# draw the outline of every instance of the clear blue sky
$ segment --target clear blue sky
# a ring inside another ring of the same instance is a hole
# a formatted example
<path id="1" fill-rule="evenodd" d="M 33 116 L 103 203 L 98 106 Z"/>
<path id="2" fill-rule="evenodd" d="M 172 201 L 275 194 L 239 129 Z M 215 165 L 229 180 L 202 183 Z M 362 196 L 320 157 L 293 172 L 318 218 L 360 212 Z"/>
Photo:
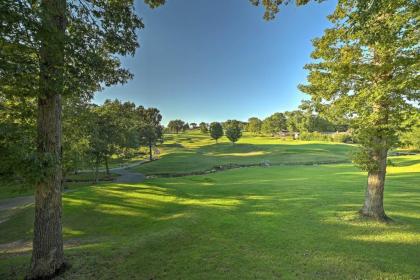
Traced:
<path id="1" fill-rule="evenodd" d="M 223 121 L 229 119 L 245 120 L 253 116 L 264 118 L 275 112 L 295 109 L 306 96 L 298 91 L 297 84 L 306 82 L 306 73 L 302 67 L 310 61 L 311 43 L 312 38 L 322 35 L 324 29 L 330 25 L 325 17 L 333 11 L 336 1 L 332 0 L 319 4 L 310 4 L 301 8 L 291 4 L 283 9 L 274 21 L 267 22 L 262 19 L 263 9 L 252 6 L 248 0 L 168 0 L 166 5 L 154 10 L 148 8 L 139 0 L 136 5 L 138 14 L 143 18 L 146 27 L 139 32 L 140 47 L 134 57 L 122 58 L 123 65 L 131 70 L 135 76 L 128 84 L 108 88 L 96 95 L 93 102 L 101 103 L 106 99 L 117 98 L 124 101 L 131 101 L 139 105 L 161 109 L 164 125 L 171 119 L 179 118 L 189 122 L 214 121 Z"/>

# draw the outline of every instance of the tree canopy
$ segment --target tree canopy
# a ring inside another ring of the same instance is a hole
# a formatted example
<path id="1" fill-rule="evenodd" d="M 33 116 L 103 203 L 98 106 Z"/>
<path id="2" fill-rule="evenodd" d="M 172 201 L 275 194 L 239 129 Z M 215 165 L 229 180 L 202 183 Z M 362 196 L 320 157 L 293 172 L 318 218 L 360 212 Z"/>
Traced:
<path id="1" fill-rule="evenodd" d="M 224 134 L 222 125 L 218 122 L 212 122 L 210 125 L 209 129 L 211 138 L 217 141 L 219 141 L 217 140 L 223 136 L 223 134 Z"/>
<path id="2" fill-rule="evenodd" d="M 242 131 L 241 124 L 239 121 L 235 120 L 229 120 L 225 122 L 225 134 L 228 139 L 234 144 L 236 142 L 240 139 L 242 135 Z"/>

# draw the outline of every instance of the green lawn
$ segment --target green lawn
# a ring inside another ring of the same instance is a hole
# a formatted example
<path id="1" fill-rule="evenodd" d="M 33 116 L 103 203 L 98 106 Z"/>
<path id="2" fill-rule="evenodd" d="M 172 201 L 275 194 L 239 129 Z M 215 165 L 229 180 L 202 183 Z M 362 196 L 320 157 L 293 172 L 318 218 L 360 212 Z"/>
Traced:
<path id="1" fill-rule="evenodd" d="M 149 175 L 189 174 L 213 169 L 214 167 L 232 164 L 245 165 L 268 163 L 272 165 L 287 164 L 309 164 L 326 163 L 349 162 L 349 154 L 352 148 L 351 145 L 336 143 L 299 141 L 291 140 L 284 140 L 272 137 L 253 136 L 246 134 L 233 146 L 224 136 L 217 144 L 208 136 L 195 131 L 187 134 L 173 134 L 165 135 L 165 143 L 159 147 L 161 153 L 159 160 L 136 167 L 136 171 Z"/>
<path id="2" fill-rule="evenodd" d="M 349 164 L 336 164 L 313 166 L 279 166 L 242 168 L 207 175 L 153 179 L 140 184 L 105 184 L 83 187 L 64 195 L 64 232 L 66 243 L 66 255 L 73 267 L 62 276 L 66 279 L 420 279 L 420 155 L 393 158 L 395 166 L 389 168 L 386 187 L 385 204 L 387 214 L 395 220 L 390 225 L 361 220 L 356 214 L 362 203 L 366 175 Z M 33 208 L 29 207 L 18 212 L 8 221 L 0 224 L 0 261 L 0 279 L 21 279 L 30 260 L 29 246 L 10 246 L 6 249 L 5 243 L 31 240 Z"/>
<path id="3" fill-rule="evenodd" d="M 34 186 L 28 184 L 23 181 L 9 178 L 4 178 L 0 177 L 0 200 L 10 198 L 22 196 L 28 196 L 34 194 Z M 64 184 L 65 189 L 72 189 L 81 186 L 85 186 L 87 181 L 94 182 L 94 172 L 83 172 L 76 174 L 68 174 L 66 177 L 66 181 Z M 119 176 L 115 174 L 107 175 L 106 172 L 99 172 L 99 177 L 98 175 L 100 181 L 109 181 Z"/>

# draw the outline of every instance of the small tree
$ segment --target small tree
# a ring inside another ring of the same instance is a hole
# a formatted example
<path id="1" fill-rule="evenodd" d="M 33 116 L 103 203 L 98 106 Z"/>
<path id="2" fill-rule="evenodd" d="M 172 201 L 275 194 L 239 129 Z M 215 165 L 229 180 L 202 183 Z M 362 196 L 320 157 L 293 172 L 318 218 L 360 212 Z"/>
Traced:
<path id="1" fill-rule="evenodd" d="M 146 124 L 140 128 L 139 135 L 140 133 L 140 143 L 144 145 L 147 145 L 149 149 L 149 160 L 152 161 L 153 159 L 152 149 L 156 144 L 158 142 L 162 140 L 163 131 L 163 127 L 159 125 L 160 126 L 154 126 L 150 124 Z"/>
<path id="2" fill-rule="evenodd" d="M 202 122 L 199 124 L 200 130 L 203 134 L 207 134 L 208 132 L 208 124 L 207 124 L 203 122 Z"/>
<path id="3" fill-rule="evenodd" d="M 226 128 L 225 132 L 226 136 L 232 143 L 233 144 L 238 141 L 241 137 L 242 136 L 241 123 L 238 121 L 234 120 L 230 120 L 226 122 Z"/>
<path id="4" fill-rule="evenodd" d="M 146 145 L 149 149 L 149 158 L 151 162 L 153 159 L 152 150 L 155 145 L 159 142 L 163 142 L 163 127 L 160 123 L 162 119 L 162 115 L 161 115 L 159 110 L 155 108 L 148 108 L 146 109 L 141 106 L 137 108 L 137 114 L 138 118 L 137 121 L 138 125 L 139 145 Z M 175 126 L 177 126 L 178 121 L 176 121 Z"/>
<path id="5" fill-rule="evenodd" d="M 221 124 L 217 122 L 212 122 L 210 125 L 210 135 L 212 139 L 216 140 L 216 143 L 219 141 L 217 140 L 223 136 L 223 128 Z"/>

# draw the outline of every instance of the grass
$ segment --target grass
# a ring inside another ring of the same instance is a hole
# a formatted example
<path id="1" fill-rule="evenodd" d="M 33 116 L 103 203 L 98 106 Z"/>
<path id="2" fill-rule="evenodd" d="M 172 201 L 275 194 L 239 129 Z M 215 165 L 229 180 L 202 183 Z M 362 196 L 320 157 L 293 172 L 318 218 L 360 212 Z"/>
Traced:
<path id="1" fill-rule="evenodd" d="M 141 184 L 106 184 L 82 187 L 73 192 L 64 194 L 63 225 L 67 258 L 73 266 L 62 277 L 66 279 L 420 279 L 420 155 L 396 157 L 387 175 L 385 202 L 386 213 L 394 219 L 393 223 L 385 224 L 360 219 L 356 213 L 363 201 L 366 174 L 347 164 L 335 164 L 312 166 L 280 166 L 241 168 L 213 174 L 178 178 L 163 178 L 148 180 Z M 30 249 L 23 244 L 32 238 L 33 206 L 19 211 L 10 219 L 0 225 L 0 279 L 22 279 L 30 259 Z M 23 245 L 5 247 L 10 242 Z"/>
<path id="2" fill-rule="evenodd" d="M 114 155 L 109 158 L 109 162 L 108 164 L 109 168 L 116 168 L 123 167 L 127 165 L 137 163 L 148 159 L 148 155 L 146 154 L 139 154 L 141 155 L 137 155 L 130 158 L 125 158 L 119 157 L 116 155 Z M 102 162 L 101 167 L 101 169 L 105 169 L 105 166 Z"/>
<path id="3" fill-rule="evenodd" d="M 0 200 L 10 198 L 22 196 L 28 196 L 34 194 L 34 186 L 24 183 L 23 181 L 11 178 L 4 178 L 0 177 Z M 73 189 L 80 186 L 85 186 L 88 181 L 92 182 L 94 177 L 94 172 L 82 172 L 84 173 L 72 174 L 68 174 L 66 177 L 66 181 L 63 186 L 67 189 Z M 109 181 L 119 176 L 115 174 L 107 175 L 106 172 L 99 172 L 99 181 Z"/>
<path id="4" fill-rule="evenodd" d="M 349 162 L 349 156 L 352 146 L 344 144 L 308 141 L 284 140 L 272 137 L 252 136 L 246 133 L 236 144 L 232 145 L 224 136 L 217 144 L 208 135 L 204 135 L 199 132 L 195 131 L 187 134 L 173 134 L 165 135 L 165 143 L 159 147 L 161 151 L 160 159 L 134 168 L 137 171 L 147 175 L 154 175 L 187 174 L 214 169 L 214 167 L 232 164 L 245 165 L 261 164 L 267 162 L 273 165 L 286 164 L 307 164 L 326 163 Z"/>

